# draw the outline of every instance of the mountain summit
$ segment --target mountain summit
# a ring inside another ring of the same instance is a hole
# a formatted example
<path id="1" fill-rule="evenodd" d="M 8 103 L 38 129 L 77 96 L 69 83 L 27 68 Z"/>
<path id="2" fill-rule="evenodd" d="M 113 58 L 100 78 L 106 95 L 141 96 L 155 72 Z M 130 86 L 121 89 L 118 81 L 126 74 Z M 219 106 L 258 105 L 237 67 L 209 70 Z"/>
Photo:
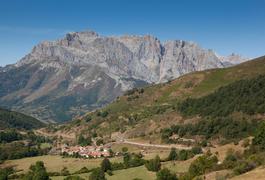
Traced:
<path id="1" fill-rule="evenodd" d="M 43 121 L 53 121 L 60 122 L 69 120 L 73 117 L 102 106 L 112 101 L 123 92 L 130 89 L 148 84 L 165 82 L 190 72 L 216 68 L 221 68 L 225 66 L 221 59 L 211 50 L 207 50 L 194 43 L 180 40 L 175 40 L 163 42 L 152 36 L 131 36 L 109 37 L 102 36 L 92 31 L 76 32 L 69 33 L 62 39 L 50 42 L 43 42 L 34 47 L 32 51 L 14 65 L 10 65 L 0 69 L 0 103 L 4 104 L 8 107 L 31 115 Z"/>

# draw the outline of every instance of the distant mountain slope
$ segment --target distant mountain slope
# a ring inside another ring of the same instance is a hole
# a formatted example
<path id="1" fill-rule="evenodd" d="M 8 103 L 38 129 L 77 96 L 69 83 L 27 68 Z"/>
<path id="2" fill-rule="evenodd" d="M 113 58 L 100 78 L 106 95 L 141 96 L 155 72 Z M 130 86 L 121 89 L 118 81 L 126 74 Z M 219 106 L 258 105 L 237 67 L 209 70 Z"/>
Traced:
<path id="1" fill-rule="evenodd" d="M 216 97 L 213 95 L 208 95 L 215 92 L 219 87 L 225 87 L 221 89 L 229 89 L 230 85 L 239 91 L 242 89 L 235 85 L 240 84 L 239 80 L 245 80 L 246 82 L 242 88 L 244 90 L 245 86 L 252 86 L 252 84 L 260 84 L 258 76 L 265 75 L 265 57 L 261 57 L 254 60 L 235 66 L 229 68 L 209 70 L 187 74 L 167 83 L 150 86 L 142 89 L 137 89 L 129 91 L 112 103 L 102 109 L 89 113 L 80 120 L 76 120 L 68 124 L 61 127 L 61 129 L 76 131 L 77 127 L 80 133 L 82 129 L 88 132 L 97 131 L 98 134 L 103 134 L 108 135 L 112 132 L 125 132 L 125 136 L 132 137 L 159 133 L 162 128 L 167 127 L 173 124 L 182 124 L 188 122 L 198 121 L 201 118 L 196 115 L 191 117 L 186 117 L 182 116 L 178 109 L 180 103 L 184 101 L 188 98 L 198 98 L 207 96 L 207 95 Z M 254 94 L 244 100 L 244 104 L 248 101 L 255 103 L 260 103 L 257 98 L 258 94 Z M 204 104 L 204 106 L 211 108 L 214 102 Z M 241 109 L 234 108 L 234 111 L 241 111 Z M 249 90 L 255 89 L 257 87 L 249 87 Z M 247 110 L 242 112 L 249 116 Z M 218 96 L 216 99 L 222 100 L 222 98 Z M 255 93 L 261 93 L 258 89 Z M 257 112 L 262 112 L 258 108 Z M 264 118 L 262 115 L 258 118 Z M 253 114 L 257 114 L 255 110 Z M 259 98 L 264 98 L 263 96 Z M 229 93 L 224 94 L 228 95 Z"/>
<path id="2" fill-rule="evenodd" d="M 32 117 L 25 115 L 21 113 L 16 112 L 0 108 L 0 130 L 7 128 L 13 128 L 31 130 L 29 129 L 39 128 L 44 126 L 44 123 L 43 123 L 36 119 Z"/>
<path id="3" fill-rule="evenodd" d="M 107 37 L 101 36 L 94 32 L 89 31 L 83 32 L 68 33 L 63 39 L 55 41 L 41 43 L 34 47 L 32 51 L 17 63 L 0 69 L 0 103 L 4 106 L 28 114 L 41 120 L 63 122 L 88 111 L 93 110 L 109 103 L 125 91 L 137 87 L 142 87 L 148 84 L 166 82 L 189 72 L 198 71 L 215 68 L 223 68 L 223 64 L 213 51 L 204 49 L 194 43 L 180 40 L 173 40 L 162 43 L 157 38 L 150 36 L 133 36 Z"/>

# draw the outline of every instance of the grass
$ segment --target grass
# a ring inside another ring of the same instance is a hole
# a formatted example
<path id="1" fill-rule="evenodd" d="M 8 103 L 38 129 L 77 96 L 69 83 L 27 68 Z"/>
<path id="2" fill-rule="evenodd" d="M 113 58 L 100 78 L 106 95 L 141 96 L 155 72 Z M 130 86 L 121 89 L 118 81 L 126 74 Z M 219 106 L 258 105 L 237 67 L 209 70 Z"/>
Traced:
<path id="1" fill-rule="evenodd" d="M 133 180 L 134 178 L 138 178 L 144 180 L 152 180 L 156 179 L 156 174 L 153 172 L 148 171 L 144 166 L 140 166 L 140 167 L 131 168 L 122 170 L 114 171 L 113 172 L 113 176 L 110 176 L 106 175 L 106 178 L 109 180 Z"/>
<path id="2" fill-rule="evenodd" d="M 49 143 L 41 143 L 40 147 L 41 149 L 50 148 L 52 145 Z"/>
<path id="3" fill-rule="evenodd" d="M 182 173 L 187 172 L 192 161 L 193 161 L 199 156 L 196 156 L 192 158 L 185 161 L 170 161 L 162 163 L 162 168 L 167 168 L 173 172 L 178 173 Z"/>
<path id="4" fill-rule="evenodd" d="M 122 152 L 122 148 L 125 147 L 129 148 L 128 149 L 128 152 L 132 152 L 136 153 L 141 151 L 141 148 L 138 147 L 134 145 L 126 144 L 113 144 L 111 148 L 114 152 Z"/>
<path id="5" fill-rule="evenodd" d="M 81 177 L 85 179 L 89 179 L 90 173 L 85 173 L 81 174 L 74 175 L 72 176 L 77 176 Z M 68 177 L 66 176 L 52 176 L 54 177 L 49 177 L 53 180 L 64 180 L 64 178 Z"/>
<path id="6" fill-rule="evenodd" d="M 105 176 L 107 180 L 132 180 L 136 178 L 138 178 L 144 180 L 155 180 L 156 178 L 156 173 L 148 171 L 144 166 L 139 166 L 141 167 L 138 167 L 126 169 L 121 170 L 113 171 L 113 175 L 111 176 L 110 176 L 105 173 Z M 86 173 L 82 174 L 78 174 L 77 176 L 79 176 L 85 179 L 89 179 L 89 177 L 90 173 Z M 67 176 L 55 176 L 50 178 L 53 180 L 62 180 Z"/>
<path id="7" fill-rule="evenodd" d="M 264 180 L 265 178 L 265 169 L 264 167 L 260 167 L 258 168 L 257 168 L 244 174 L 231 178 L 231 180 Z"/>
<path id="8" fill-rule="evenodd" d="M 54 156 L 50 155 L 45 155 L 47 156 L 40 156 L 36 157 L 26 158 L 15 160 L 11 160 L 5 161 L 5 163 L 1 166 L 15 166 L 16 170 L 22 170 L 23 172 L 27 172 L 31 164 L 33 164 L 37 161 L 43 161 L 48 172 L 59 172 L 61 171 L 63 167 L 67 167 L 70 172 L 72 173 L 76 171 L 81 169 L 82 167 L 86 167 L 89 169 L 96 168 L 94 167 L 99 167 L 102 160 L 102 158 L 96 159 L 88 159 L 68 158 L 62 158 L 61 156 L 55 155 Z M 111 162 L 118 162 L 122 161 L 122 157 L 117 157 L 113 158 L 109 158 Z"/>

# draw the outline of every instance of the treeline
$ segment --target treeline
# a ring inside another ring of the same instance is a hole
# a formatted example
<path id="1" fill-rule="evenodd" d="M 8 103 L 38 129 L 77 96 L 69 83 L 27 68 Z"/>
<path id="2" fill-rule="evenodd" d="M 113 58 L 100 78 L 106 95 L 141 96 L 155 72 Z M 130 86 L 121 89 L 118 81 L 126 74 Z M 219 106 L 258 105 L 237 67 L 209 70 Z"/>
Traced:
<path id="1" fill-rule="evenodd" d="M 265 113 L 265 76 L 263 75 L 252 79 L 242 80 L 233 83 L 227 86 L 219 88 L 218 90 L 211 94 L 197 99 L 188 98 L 188 99 L 178 105 L 178 110 L 184 115 L 195 115 L 197 114 L 201 116 L 222 117 L 227 116 L 234 112 L 242 112 L 247 114 L 252 115 L 256 113 Z"/>
<path id="2" fill-rule="evenodd" d="M 205 137 L 205 139 L 213 138 L 217 138 L 219 137 L 224 138 L 228 140 L 236 140 L 253 135 L 258 125 L 258 122 L 254 120 L 235 120 L 229 117 L 217 117 L 215 118 L 205 118 L 201 120 L 197 123 L 195 124 L 186 124 L 174 125 L 169 128 L 164 129 L 161 131 L 162 135 L 162 140 L 167 143 L 172 143 L 173 140 L 170 138 L 173 134 L 177 134 L 181 137 L 188 136 L 201 135 Z"/>
<path id="3" fill-rule="evenodd" d="M 36 128 L 39 128 L 44 126 L 44 123 L 43 123 L 36 119 L 30 116 L 28 116 L 24 114 L 8 110 L 0 108 L 0 129 L 13 128 L 29 130 Z"/>
<path id="4" fill-rule="evenodd" d="M 25 134 L 21 134 L 15 130 L 5 130 L 7 131 L 2 131 L 0 134 L 0 161 L 2 161 L 10 159 L 20 159 L 20 158 L 36 156 L 47 154 L 50 149 L 49 147 L 45 148 L 41 148 L 41 144 L 44 143 L 52 143 L 52 140 L 48 138 L 41 136 L 39 136 L 30 131 Z"/>
<path id="5" fill-rule="evenodd" d="M 16 131 L 14 130 L 9 130 L 5 131 L 1 131 L 0 134 L 0 143 L 7 143 L 18 140 L 22 140 L 22 135 Z"/>

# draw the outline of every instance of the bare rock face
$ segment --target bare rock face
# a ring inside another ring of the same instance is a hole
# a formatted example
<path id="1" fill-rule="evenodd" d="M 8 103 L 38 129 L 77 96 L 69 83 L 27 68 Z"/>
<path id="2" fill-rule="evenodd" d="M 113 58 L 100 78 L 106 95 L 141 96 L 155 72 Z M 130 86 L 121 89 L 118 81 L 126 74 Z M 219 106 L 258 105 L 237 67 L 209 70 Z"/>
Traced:
<path id="1" fill-rule="evenodd" d="M 34 47 L 31 53 L 27 55 L 14 65 L 6 67 L 0 69 L 0 103 L 9 107 L 36 117 L 44 121 L 57 121 L 57 122 L 69 120 L 73 117 L 102 106 L 110 102 L 127 90 L 135 87 L 139 87 L 148 84 L 165 82 L 190 72 L 214 68 L 221 68 L 225 66 L 220 59 L 213 51 L 203 49 L 194 43 L 179 40 L 162 43 L 156 38 L 151 36 L 133 36 L 107 37 L 101 36 L 93 31 L 68 33 L 63 39 L 51 42 L 43 42 Z"/>
<path id="2" fill-rule="evenodd" d="M 219 60 L 220 59 L 224 66 L 228 67 L 231 66 L 245 62 L 251 59 L 244 57 L 243 57 L 240 55 L 233 53 L 231 55 L 225 56 L 218 56 Z"/>

